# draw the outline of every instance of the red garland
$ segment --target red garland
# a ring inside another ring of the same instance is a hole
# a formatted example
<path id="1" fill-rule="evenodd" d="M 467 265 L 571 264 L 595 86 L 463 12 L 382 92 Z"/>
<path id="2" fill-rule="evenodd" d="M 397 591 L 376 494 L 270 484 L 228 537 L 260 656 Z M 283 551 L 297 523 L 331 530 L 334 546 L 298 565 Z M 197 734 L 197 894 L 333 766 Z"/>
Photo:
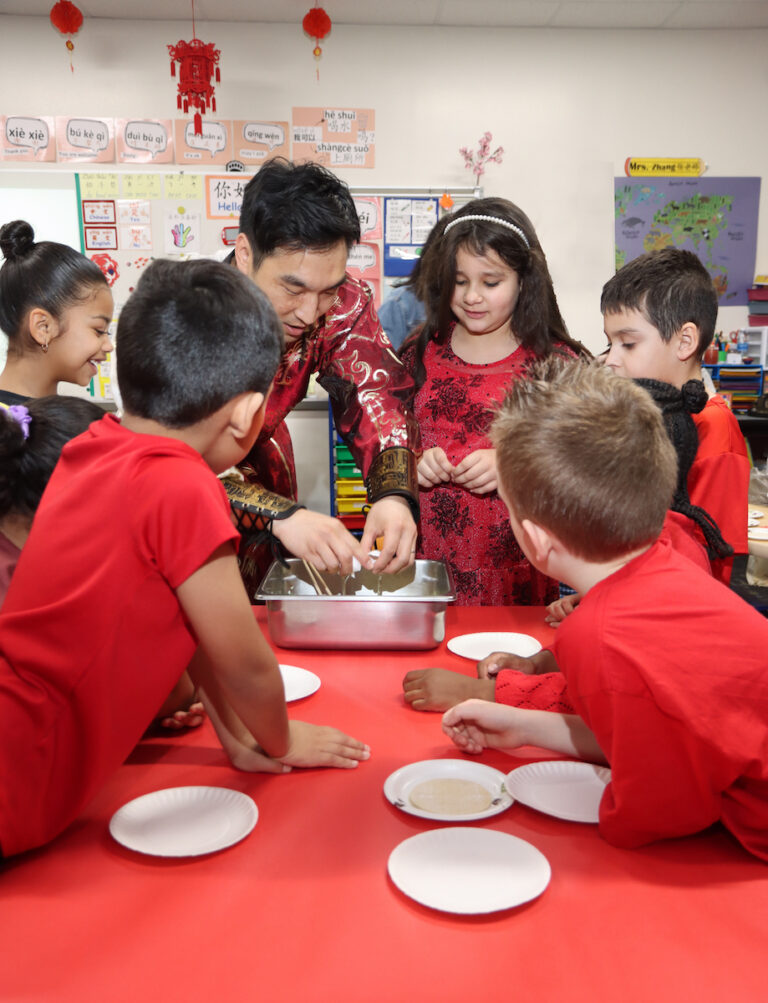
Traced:
<path id="1" fill-rule="evenodd" d="M 59 0 L 50 11 L 50 20 L 52 24 L 61 34 L 76 34 L 79 30 L 83 23 L 83 14 L 76 5 L 66 0 Z"/>

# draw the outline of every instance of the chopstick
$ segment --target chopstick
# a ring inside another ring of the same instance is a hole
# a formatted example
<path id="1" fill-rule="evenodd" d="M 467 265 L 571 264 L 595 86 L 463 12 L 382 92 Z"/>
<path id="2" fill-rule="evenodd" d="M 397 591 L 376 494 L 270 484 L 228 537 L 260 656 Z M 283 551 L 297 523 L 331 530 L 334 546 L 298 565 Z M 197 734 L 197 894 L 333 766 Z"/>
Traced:
<path id="1" fill-rule="evenodd" d="M 302 559 L 302 563 L 307 571 L 310 578 L 310 582 L 314 587 L 318 595 L 325 594 L 331 596 L 333 593 L 330 588 L 322 577 L 313 566 L 313 565 L 304 559 Z"/>

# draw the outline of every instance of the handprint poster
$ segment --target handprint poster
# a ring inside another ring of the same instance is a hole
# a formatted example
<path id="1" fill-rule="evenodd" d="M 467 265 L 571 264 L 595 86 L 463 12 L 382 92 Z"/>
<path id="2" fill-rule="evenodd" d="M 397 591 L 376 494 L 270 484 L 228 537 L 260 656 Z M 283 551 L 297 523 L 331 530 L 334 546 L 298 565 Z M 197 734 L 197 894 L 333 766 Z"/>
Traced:
<path id="1" fill-rule="evenodd" d="M 201 217 L 199 213 L 178 212 L 166 212 L 164 232 L 165 236 L 164 247 L 166 253 L 173 254 L 202 254 L 201 229 Z"/>

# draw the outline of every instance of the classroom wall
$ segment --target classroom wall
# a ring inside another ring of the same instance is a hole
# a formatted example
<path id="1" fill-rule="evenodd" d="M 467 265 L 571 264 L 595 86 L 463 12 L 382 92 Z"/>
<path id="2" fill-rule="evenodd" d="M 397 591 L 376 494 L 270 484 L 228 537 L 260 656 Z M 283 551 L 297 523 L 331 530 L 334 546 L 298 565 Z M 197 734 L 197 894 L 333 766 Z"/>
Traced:
<path id="1" fill-rule="evenodd" d="M 768 134 L 757 124 L 768 73 L 768 31 L 651 31 L 348 27 L 336 25 L 324 43 L 318 84 L 311 42 L 298 26 L 197 22 L 197 35 L 221 48 L 221 82 L 217 88 L 218 114 L 224 118 L 254 117 L 290 121 L 292 106 L 369 107 L 376 111 L 376 167 L 338 172 L 352 185 L 431 186 L 441 189 L 473 182 L 457 151 L 460 146 L 474 147 L 485 129 L 506 149 L 502 165 L 492 164 L 484 178 L 485 193 L 513 198 L 531 216 L 547 254 L 562 310 L 572 332 L 594 350 L 604 345 L 598 303 L 600 289 L 613 270 L 613 176 L 622 173 L 626 156 L 701 156 L 709 165 L 709 175 L 759 175 L 768 158 Z M 176 117 L 175 81 L 170 78 L 166 44 L 191 37 L 191 23 L 88 19 L 75 41 L 72 74 L 63 39 L 45 19 L 0 15 L 0 105 L 6 113 Z M 763 186 L 757 269 L 768 272 L 768 194 Z M 727 330 L 747 322 L 746 307 L 721 310 L 721 326 Z"/>

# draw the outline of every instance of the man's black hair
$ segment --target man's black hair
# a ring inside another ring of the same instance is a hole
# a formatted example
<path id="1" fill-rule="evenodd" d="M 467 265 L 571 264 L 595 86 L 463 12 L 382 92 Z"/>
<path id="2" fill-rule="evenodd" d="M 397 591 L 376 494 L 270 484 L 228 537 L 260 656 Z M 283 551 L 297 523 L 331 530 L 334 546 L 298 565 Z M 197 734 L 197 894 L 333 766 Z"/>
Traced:
<path id="1" fill-rule="evenodd" d="M 267 392 L 279 362 L 282 346 L 282 327 L 267 297 L 252 282 L 235 269 L 209 259 L 182 262 L 160 259 L 149 266 L 120 314 L 117 333 L 117 380 L 124 407 L 131 414 L 159 422 L 169 428 L 183 428 L 209 417 L 233 398 L 245 392 Z"/>
<path id="2" fill-rule="evenodd" d="M 325 250 L 343 240 L 348 250 L 360 239 L 360 223 L 352 197 L 346 184 L 319 164 L 310 162 L 297 164 L 282 158 L 273 158 L 264 164 L 246 186 L 240 216 L 240 230 L 248 239 L 253 257 L 253 267 L 257 268 L 263 258 L 280 249 L 294 251 L 307 249 Z"/>

